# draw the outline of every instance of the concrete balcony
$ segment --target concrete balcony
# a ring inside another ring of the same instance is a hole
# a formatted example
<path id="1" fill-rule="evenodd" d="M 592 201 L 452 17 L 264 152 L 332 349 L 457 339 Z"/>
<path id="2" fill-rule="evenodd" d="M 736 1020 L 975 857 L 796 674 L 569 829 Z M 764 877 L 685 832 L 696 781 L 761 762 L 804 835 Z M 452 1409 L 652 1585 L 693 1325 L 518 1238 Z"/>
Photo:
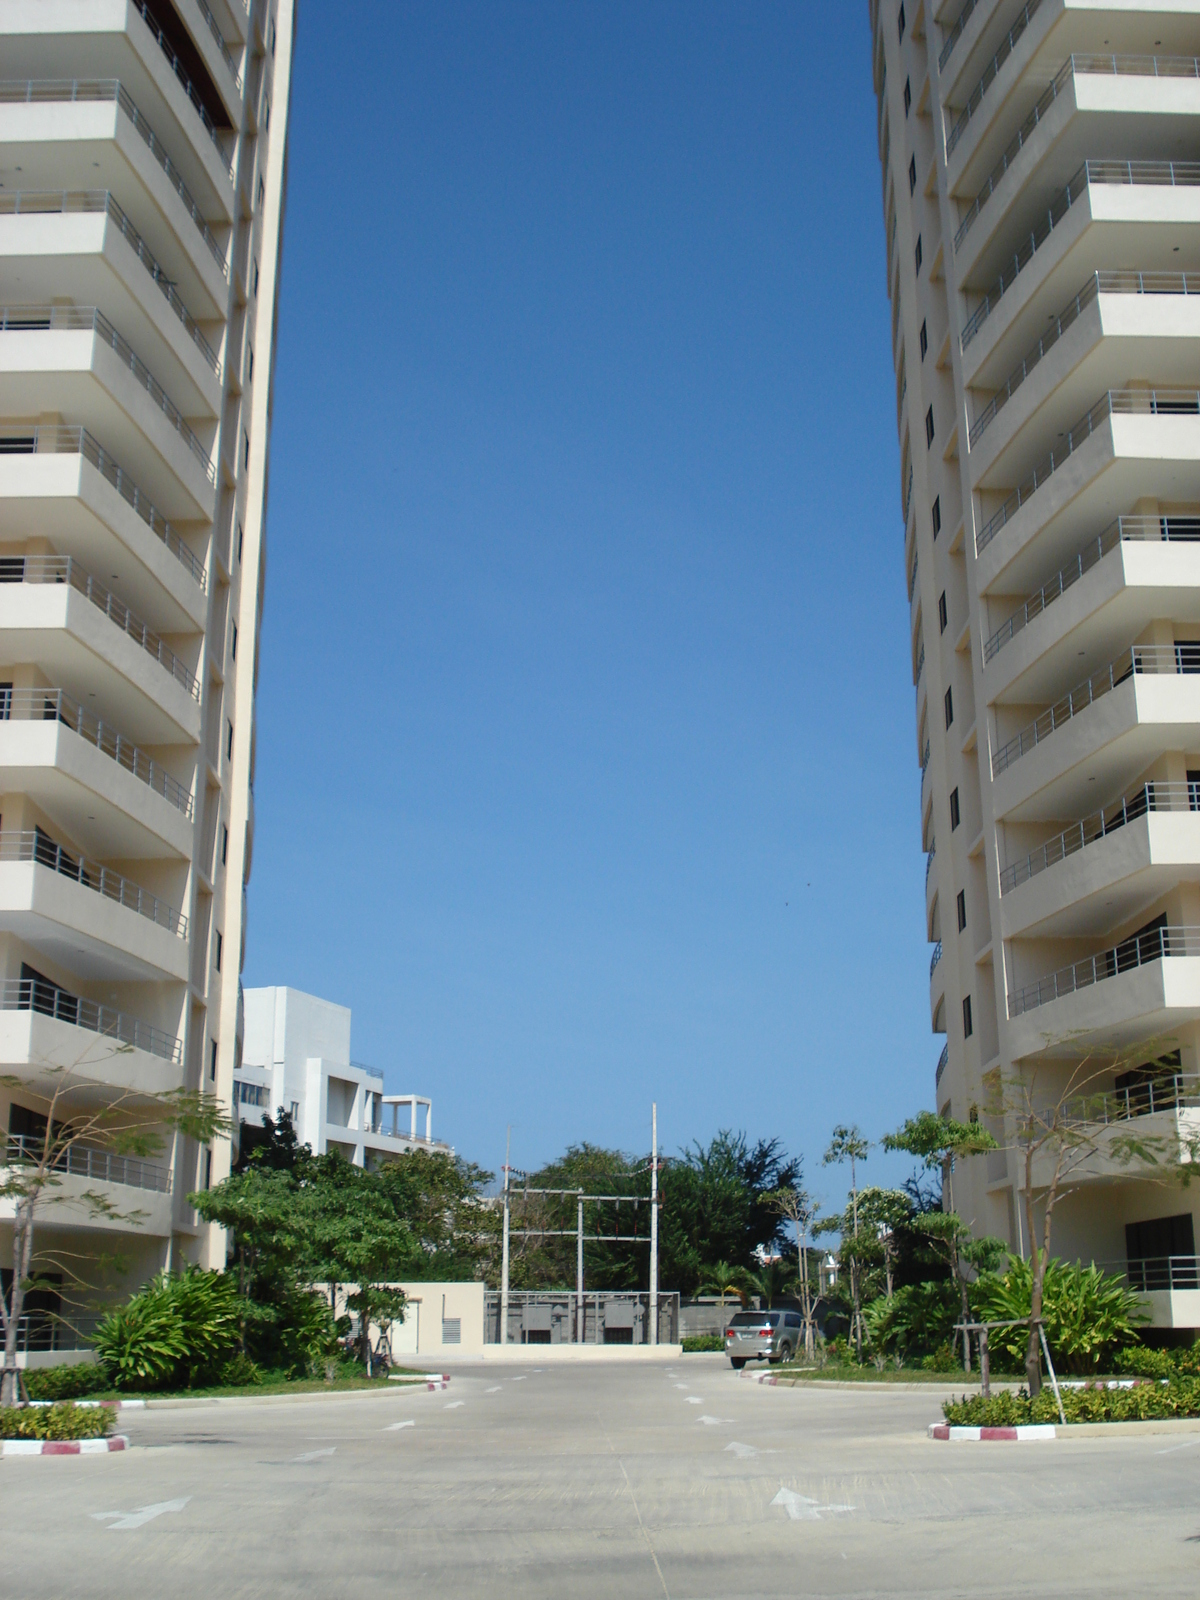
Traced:
<path id="1" fill-rule="evenodd" d="M 148 360 L 187 416 L 220 418 L 223 400 L 221 364 L 214 345 L 220 346 L 223 325 L 217 321 L 198 322 L 164 267 L 108 190 L 0 193 L 0 260 L 6 264 L 6 275 L 18 285 L 35 285 L 42 298 L 69 303 L 85 296 L 91 304 L 103 305 Z"/>
<path id="2" fill-rule="evenodd" d="M 1200 517 L 1131 516 L 1118 518 L 1012 612 L 983 645 L 985 696 L 989 704 L 1036 703 L 1048 700 L 1065 679 L 1116 658 L 1125 639 L 1141 636 L 1155 619 L 1169 615 L 1181 624 L 1200 621 Z"/>
<path id="3" fill-rule="evenodd" d="M 1073 1049 L 1126 1049 L 1145 1039 L 1173 1036 L 1181 1027 L 1200 1019 L 1200 928 L 1159 926 L 1007 993 L 1008 1037 L 1012 1059 L 1018 1060 L 1057 1050 L 1069 1040 Z"/>
<path id="4" fill-rule="evenodd" d="M 55 1069 L 64 1068 L 88 1084 L 125 1091 L 131 1098 L 143 1093 L 157 1094 L 180 1085 L 182 1077 L 182 1044 L 175 1035 L 115 1009 L 72 994 L 60 988 L 26 979 L 13 979 L 0 984 L 0 1067 L 32 1085 L 55 1083 Z"/>
<path id="5" fill-rule="evenodd" d="M 0 721 L 0 772 L 7 792 L 24 792 L 55 817 L 86 850 L 125 859 L 170 855 L 190 859 L 194 833 L 191 790 L 158 760 L 72 700 L 58 688 L 4 690 Z"/>
<path id="6" fill-rule="evenodd" d="M 1012 92 L 1044 37 L 1046 14 L 1054 8 L 1048 6 L 1039 26 L 1032 26 L 1042 9 L 1042 0 L 1026 0 L 1010 23 L 965 96 L 965 102 L 951 110 L 952 98 L 944 93 L 943 103 L 947 106 L 945 137 L 945 155 L 952 193 L 962 187 L 964 170 L 968 172 L 979 146 L 1004 110 L 1009 106 Z"/>
<path id="7" fill-rule="evenodd" d="M 1152 173 L 1162 154 L 1188 149 L 1191 129 L 1200 110 L 1200 79 L 1195 58 L 1087 56 L 1069 57 L 981 184 L 960 218 L 953 245 L 959 282 L 985 288 L 1011 258 L 1012 240 L 1027 238 L 1088 159 L 1106 150 L 1116 151 L 1135 168 L 1126 181 L 1155 181 L 1137 172 Z M 970 192 L 968 183 L 952 182 L 952 193 Z"/>
<path id="8" fill-rule="evenodd" d="M 90 981 L 188 981 L 188 919 L 164 900 L 118 872 L 65 850 L 41 831 L 24 832 L 0 831 L 0 931 L 16 935 L 28 946 Z"/>
<path id="9" fill-rule="evenodd" d="M 1181 645 L 1137 646 L 1062 698 L 992 752 L 993 802 L 997 817 L 1014 822 L 1077 816 L 1086 812 L 1089 786 L 1098 786 L 1091 793 L 1124 792 L 1164 751 L 1190 748 L 1200 741 L 1200 702 L 1191 665 L 1191 646 Z"/>
<path id="10" fill-rule="evenodd" d="M 208 451 L 164 389 L 107 320 L 89 308 L 65 308 L 53 314 L 34 308 L 26 310 L 7 309 L 0 320 L 0 408 L 10 419 L 52 413 L 72 415 L 125 461 L 170 518 L 211 521 L 215 511 L 216 469 Z"/>
<path id="11" fill-rule="evenodd" d="M 163 632 L 185 634 L 203 631 L 207 620 L 207 580 L 203 562 L 127 471 L 81 427 L 0 428 L 0 536 L 9 542 L 24 542 L 32 524 L 98 571 L 118 572 L 123 591 L 138 607 L 155 615 Z"/>
<path id="12" fill-rule="evenodd" d="M 228 311 L 230 227 L 220 221 L 215 233 L 163 142 L 126 87 L 117 80 L 36 80 L 0 82 L 0 137 L 10 150 L 24 191 L 79 191 L 100 188 L 122 195 L 123 207 L 187 304 L 204 320 L 223 320 Z"/>
<path id="13" fill-rule="evenodd" d="M 123 1156 L 78 1144 L 59 1150 L 52 1162 L 54 1185 L 53 1227 L 57 1228 L 97 1228 L 97 1218 L 88 1196 L 102 1196 L 112 1208 L 103 1218 L 102 1227 L 117 1233 L 135 1233 L 160 1237 L 170 1234 L 172 1177 L 170 1168 L 158 1162 Z M 6 1145 L 0 1143 L 0 1172 L 19 1173 L 21 1168 L 40 1161 L 42 1154 L 38 1141 L 9 1136 Z M 12 1220 L 15 1210 L 15 1197 L 0 1201 L 0 1219 Z M 36 1312 L 25 1320 L 35 1323 Z"/>
<path id="14" fill-rule="evenodd" d="M 981 294 L 961 333 L 965 385 L 972 388 L 998 381 L 1032 345 L 1068 298 L 1095 271 L 1125 271 L 1133 261 L 1143 272 L 1178 271 L 1177 245 L 1200 225 L 1200 164 L 1122 160 L 1086 162 L 1047 207 Z"/>
<path id="15" fill-rule="evenodd" d="M 1131 507 L 1144 497 L 1178 505 L 1200 502 L 1200 391 L 1129 389 L 1104 393 L 1088 412 L 1062 433 L 1054 448 L 1008 494 L 984 495 L 975 534 L 979 593 L 1012 593 L 1028 586 L 1036 576 L 1069 560 L 1094 531 L 1111 523 L 1114 508 Z"/>
<path id="16" fill-rule="evenodd" d="M 1107 927 L 1133 919 L 1144 905 L 1151 904 L 1184 880 L 1200 881 L 1200 793 L 1193 784 L 1155 781 L 1143 785 L 1128 796 L 1056 833 L 1035 849 L 1005 865 L 1000 872 L 1002 937 L 1099 937 Z"/>

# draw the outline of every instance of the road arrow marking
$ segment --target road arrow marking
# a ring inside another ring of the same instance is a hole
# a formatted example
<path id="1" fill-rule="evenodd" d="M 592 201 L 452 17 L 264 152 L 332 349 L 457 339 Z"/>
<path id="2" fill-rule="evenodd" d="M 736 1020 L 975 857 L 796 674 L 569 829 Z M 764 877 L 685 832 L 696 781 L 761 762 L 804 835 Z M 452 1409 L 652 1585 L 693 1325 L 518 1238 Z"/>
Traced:
<path id="1" fill-rule="evenodd" d="M 465 1403 L 462 1401 L 456 1401 L 445 1404 L 444 1409 L 455 1409 L 460 1407 Z"/>
<path id="2" fill-rule="evenodd" d="M 707 1425 L 722 1425 L 727 1420 L 705 1414 L 703 1414 L 697 1420 L 700 1424 Z"/>
<path id="3" fill-rule="evenodd" d="M 178 1499 L 153 1504 L 139 1508 L 131 1512 L 111 1511 L 91 1514 L 94 1520 L 105 1521 L 109 1519 L 117 1519 L 109 1522 L 108 1531 L 124 1531 L 138 1528 L 164 1514 L 180 1512 L 188 1503 L 191 1497 L 187 1496 Z"/>
<path id="4" fill-rule="evenodd" d="M 330 1447 L 306 1453 L 299 1455 L 293 1459 L 293 1463 L 307 1463 L 322 1458 L 331 1456 L 336 1452 L 336 1447 Z"/>
<path id="5" fill-rule="evenodd" d="M 414 1420 L 406 1420 L 391 1424 L 382 1431 L 397 1431 L 402 1429 L 411 1428 L 415 1426 Z"/>
<path id="6" fill-rule="evenodd" d="M 677 1382 L 673 1386 L 676 1390 L 685 1391 L 688 1387 L 685 1383 Z"/>
<path id="7" fill-rule="evenodd" d="M 759 1453 L 755 1447 L 737 1442 L 732 1442 L 725 1447 L 727 1453 L 733 1453 L 740 1459 L 747 1459 L 755 1457 Z"/>
<path id="8" fill-rule="evenodd" d="M 786 1510 L 789 1520 L 796 1521 L 820 1521 L 824 1513 L 844 1513 L 853 1511 L 855 1507 L 847 1505 L 825 1505 L 796 1493 L 782 1485 L 779 1492 L 770 1503 L 771 1507 L 780 1506 Z"/>
<path id="9" fill-rule="evenodd" d="M 484 1390 L 486 1394 L 492 1394 L 501 1392 L 502 1388 L 501 1384 Z"/>
<path id="10" fill-rule="evenodd" d="M 703 1404 L 704 1402 L 703 1397 L 691 1395 L 686 1397 L 686 1403 L 693 1404 Z"/>

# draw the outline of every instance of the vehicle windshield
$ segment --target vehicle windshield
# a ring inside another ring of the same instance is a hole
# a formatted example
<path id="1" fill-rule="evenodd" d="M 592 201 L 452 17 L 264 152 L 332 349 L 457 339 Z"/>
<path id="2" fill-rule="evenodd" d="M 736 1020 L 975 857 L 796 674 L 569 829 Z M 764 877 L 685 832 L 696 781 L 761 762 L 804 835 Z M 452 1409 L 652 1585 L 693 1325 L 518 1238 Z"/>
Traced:
<path id="1" fill-rule="evenodd" d="M 780 1313 L 776 1312 L 739 1312 L 731 1319 L 730 1326 L 737 1327 L 757 1327 L 767 1325 L 774 1327 L 778 1325 Z"/>

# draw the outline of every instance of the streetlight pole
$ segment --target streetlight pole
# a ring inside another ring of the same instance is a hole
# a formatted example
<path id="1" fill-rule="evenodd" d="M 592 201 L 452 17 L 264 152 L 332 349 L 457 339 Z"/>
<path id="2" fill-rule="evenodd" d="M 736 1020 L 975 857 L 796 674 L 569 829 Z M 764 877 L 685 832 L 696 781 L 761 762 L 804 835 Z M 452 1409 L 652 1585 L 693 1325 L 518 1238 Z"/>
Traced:
<path id="1" fill-rule="evenodd" d="M 658 1344 L 658 1223 L 657 1142 L 657 1106 L 655 1101 L 652 1105 L 651 1214 L 651 1233 L 649 1287 L 649 1341 L 652 1346 Z"/>
<path id="2" fill-rule="evenodd" d="M 509 1245 L 510 1223 L 508 1191 L 509 1187 L 509 1164 L 511 1141 L 511 1125 L 509 1125 L 506 1140 L 506 1154 L 504 1170 L 503 1201 L 503 1219 L 500 1316 L 499 1343 L 506 1348 L 508 1341 L 509 1289 L 509 1262 L 510 1250 Z"/>

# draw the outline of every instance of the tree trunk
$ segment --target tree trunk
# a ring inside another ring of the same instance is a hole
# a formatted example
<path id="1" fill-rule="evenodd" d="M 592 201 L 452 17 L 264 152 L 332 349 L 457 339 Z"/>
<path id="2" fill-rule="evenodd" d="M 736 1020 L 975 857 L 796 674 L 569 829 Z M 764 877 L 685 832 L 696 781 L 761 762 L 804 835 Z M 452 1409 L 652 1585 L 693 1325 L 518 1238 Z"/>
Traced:
<path id="1" fill-rule="evenodd" d="M 17 1348 L 19 1327 L 32 1255 L 34 1214 L 32 1197 L 26 1196 L 18 1201 L 14 1221 L 13 1252 L 13 1280 L 5 1333 L 4 1371 L 0 1380 L 0 1405 L 17 1405 L 20 1400 L 19 1378 L 17 1371 Z"/>
<path id="2" fill-rule="evenodd" d="M 959 1279 L 961 1294 L 963 1329 L 963 1359 L 964 1371 L 971 1372 L 971 1348 L 970 1335 L 965 1325 L 970 1321 L 970 1312 L 966 1279 L 962 1274 L 961 1267 L 956 1262 L 956 1273 Z"/>

